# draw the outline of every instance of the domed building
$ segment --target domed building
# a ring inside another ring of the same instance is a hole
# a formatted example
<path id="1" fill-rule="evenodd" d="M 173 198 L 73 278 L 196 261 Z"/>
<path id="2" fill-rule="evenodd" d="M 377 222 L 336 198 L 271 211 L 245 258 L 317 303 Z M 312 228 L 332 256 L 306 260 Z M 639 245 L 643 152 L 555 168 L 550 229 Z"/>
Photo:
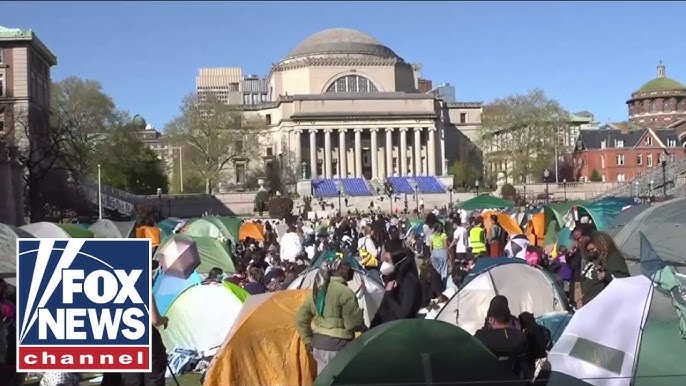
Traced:
<path id="1" fill-rule="evenodd" d="M 631 94 L 631 98 L 627 102 L 629 113 L 629 122 L 639 126 L 653 129 L 670 128 L 679 123 L 686 118 L 686 86 L 679 82 L 666 76 L 666 67 L 661 61 L 657 68 L 657 77 L 647 82 L 636 91 Z"/>
<path id="2" fill-rule="evenodd" d="M 388 177 L 447 176 L 447 166 L 475 147 L 468 137 L 476 138 L 481 119 L 481 102 L 447 102 L 433 93 L 422 93 L 418 89 L 421 66 L 407 62 L 397 53 L 372 36 L 356 30 L 337 28 L 318 32 L 305 39 L 272 67 L 266 81 L 268 85 L 268 103 L 246 109 L 246 115 L 260 115 L 266 119 L 272 129 L 273 143 L 264 154 L 277 155 L 290 164 L 299 166 L 299 175 L 305 180 L 346 178 L 372 180 L 384 180 Z M 298 188 L 307 193 L 306 185 L 302 182 Z"/>

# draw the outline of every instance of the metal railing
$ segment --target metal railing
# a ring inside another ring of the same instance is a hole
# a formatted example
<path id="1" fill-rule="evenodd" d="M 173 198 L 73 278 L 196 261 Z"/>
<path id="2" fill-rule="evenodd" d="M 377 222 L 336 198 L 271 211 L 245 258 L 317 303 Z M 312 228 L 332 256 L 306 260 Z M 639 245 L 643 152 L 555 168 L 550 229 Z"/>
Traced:
<path id="1" fill-rule="evenodd" d="M 631 196 L 638 195 L 643 192 L 652 190 L 653 195 L 661 193 L 656 191 L 658 187 L 662 187 L 663 181 L 663 177 L 668 187 L 668 192 L 677 188 L 685 183 L 683 175 L 686 174 L 686 159 L 672 163 L 668 163 L 665 167 L 663 176 L 663 169 L 658 162 L 657 167 L 645 171 L 640 174 L 633 180 L 625 183 L 615 188 L 611 189 L 596 197 L 597 199 L 612 196 Z M 669 185 L 670 180 L 674 182 L 673 186 Z"/>

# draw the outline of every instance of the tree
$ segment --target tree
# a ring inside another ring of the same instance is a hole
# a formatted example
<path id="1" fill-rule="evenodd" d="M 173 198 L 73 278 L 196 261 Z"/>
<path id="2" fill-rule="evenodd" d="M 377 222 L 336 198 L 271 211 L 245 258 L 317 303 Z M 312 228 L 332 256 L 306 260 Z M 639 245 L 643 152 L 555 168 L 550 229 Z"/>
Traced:
<path id="1" fill-rule="evenodd" d="M 590 181 L 593 182 L 601 182 L 602 180 L 602 178 L 600 174 L 597 169 L 593 169 L 590 177 Z"/>
<path id="2" fill-rule="evenodd" d="M 543 171 L 554 155 L 557 135 L 557 130 L 567 124 L 569 115 L 556 101 L 548 98 L 542 90 L 536 89 L 526 94 L 517 94 L 501 99 L 497 99 L 489 105 L 484 107 L 484 111 L 482 115 L 482 145 L 485 155 L 486 162 L 497 166 L 503 171 L 510 170 L 509 174 L 514 177 L 517 182 L 526 182 L 533 176 L 542 176 Z"/>
<path id="3" fill-rule="evenodd" d="M 234 107 L 224 103 L 211 93 L 203 93 L 202 95 L 192 94 L 185 98 L 181 107 L 181 114 L 167 125 L 166 132 L 170 142 L 179 145 L 183 145 L 188 148 L 188 157 L 185 157 L 205 182 L 205 193 L 212 193 L 222 178 L 223 173 L 230 162 L 239 159 L 248 160 L 258 154 L 262 141 L 267 137 L 267 127 L 265 121 L 257 119 L 248 119 L 238 110 Z"/>
<path id="4" fill-rule="evenodd" d="M 450 166 L 449 171 L 453 176 L 453 181 L 454 187 L 461 187 L 465 188 L 469 186 L 474 186 L 476 180 L 480 179 L 481 175 L 480 168 L 476 165 L 472 163 L 465 159 L 463 159 L 456 162 Z"/>

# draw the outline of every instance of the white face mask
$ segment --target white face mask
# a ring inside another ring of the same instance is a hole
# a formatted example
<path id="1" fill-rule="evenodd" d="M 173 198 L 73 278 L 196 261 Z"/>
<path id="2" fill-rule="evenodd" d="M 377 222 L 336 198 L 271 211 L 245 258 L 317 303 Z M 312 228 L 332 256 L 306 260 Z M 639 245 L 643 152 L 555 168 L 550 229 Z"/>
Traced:
<path id="1" fill-rule="evenodd" d="M 380 267 L 380 273 L 387 276 L 391 274 L 395 271 L 395 265 L 389 262 L 385 261 L 383 261 Z"/>

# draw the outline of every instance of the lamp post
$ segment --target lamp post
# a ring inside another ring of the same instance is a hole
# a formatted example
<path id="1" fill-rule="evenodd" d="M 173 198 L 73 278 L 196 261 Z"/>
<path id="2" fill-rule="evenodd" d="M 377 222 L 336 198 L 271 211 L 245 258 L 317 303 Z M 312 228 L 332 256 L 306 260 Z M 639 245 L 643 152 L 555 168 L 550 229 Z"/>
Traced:
<path id="1" fill-rule="evenodd" d="M 476 191 L 476 195 L 478 198 L 479 192 L 480 180 L 479 182 L 478 178 L 475 182 Z"/>
<path id="2" fill-rule="evenodd" d="M 564 201 L 567 201 L 566 189 L 566 185 L 567 181 L 565 177 L 563 180 L 563 189 L 564 197 Z"/>
<path id="3" fill-rule="evenodd" d="M 546 168 L 543 173 L 545 184 L 546 204 L 547 206 L 549 203 L 549 184 L 548 180 L 550 175 L 550 171 Z"/>
<path id="4" fill-rule="evenodd" d="M 649 197 L 652 197 L 653 195 L 654 180 L 651 180 L 649 183 Z"/>
<path id="5" fill-rule="evenodd" d="M 449 189 L 449 208 L 452 212 L 453 206 L 453 189 L 452 185 Z"/>
<path id="6" fill-rule="evenodd" d="M 419 195 L 418 183 L 415 181 L 413 184 L 414 193 L 415 197 L 416 209 L 417 216 L 419 217 L 419 200 L 418 193 Z"/>
<path id="7" fill-rule="evenodd" d="M 637 181 L 634 182 L 635 189 L 635 193 L 636 197 L 640 197 L 640 195 L 639 182 Z"/>
<path id="8" fill-rule="evenodd" d="M 99 220 L 102 220 L 103 216 L 102 211 L 102 195 L 101 174 L 101 165 L 97 163 L 98 184 L 98 216 Z"/>
<path id="9" fill-rule="evenodd" d="M 338 203 L 339 215 L 342 214 L 341 196 L 342 196 L 341 188 L 339 185 L 338 190 Z"/>
<path id="10" fill-rule="evenodd" d="M 661 162 L 662 172 L 662 192 L 663 200 L 667 199 L 666 198 L 667 189 L 666 182 L 666 166 L 667 162 L 665 153 L 664 155 L 663 153 Z"/>
<path id="11" fill-rule="evenodd" d="M 393 212 L 393 199 L 392 201 L 393 188 L 392 184 L 390 182 L 386 181 L 384 184 L 385 192 L 388 197 L 389 201 L 390 211 L 391 215 Z"/>
<path id="12" fill-rule="evenodd" d="M 527 203 L 526 186 L 526 183 L 524 183 L 523 188 L 523 192 L 524 206 L 526 209 Z"/>
<path id="13" fill-rule="evenodd" d="M 156 193 L 157 191 L 158 201 L 158 206 L 160 219 L 160 221 L 163 216 L 162 215 L 162 190 L 161 188 L 157 188 Z"/>

